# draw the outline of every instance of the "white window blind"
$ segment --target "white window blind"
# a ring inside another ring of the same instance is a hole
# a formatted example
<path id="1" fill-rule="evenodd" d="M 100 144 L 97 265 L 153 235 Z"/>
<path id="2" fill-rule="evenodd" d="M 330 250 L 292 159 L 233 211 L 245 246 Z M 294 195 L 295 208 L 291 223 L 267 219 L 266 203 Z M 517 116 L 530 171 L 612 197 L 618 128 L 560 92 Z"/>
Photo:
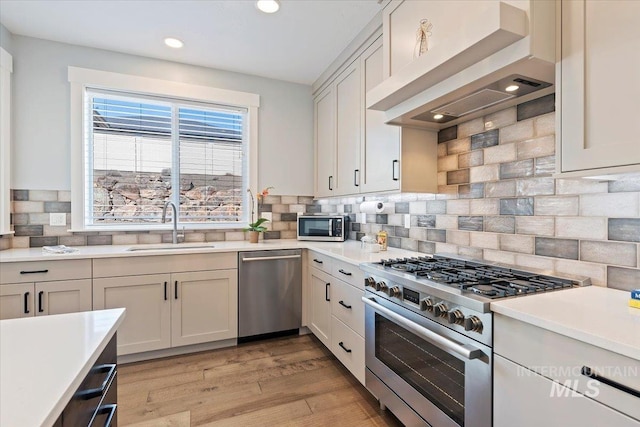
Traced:
<path id="1" fill-rule="evenodd" d="M 177 206 L 181 223 L 228 224 L 243 221 L 246 211 L 244 207 L 247 186 L 246 143 L 245 133 L 246 110 L 237 108 L 96 90 L 87 90 L 85 116 L 88 120 L 85 151 L 86 155 L 85 171 L 86 187 L 85 224 L 90 225 L 123 225 L 160 223 L 163 205 L 170 200 Z"/>

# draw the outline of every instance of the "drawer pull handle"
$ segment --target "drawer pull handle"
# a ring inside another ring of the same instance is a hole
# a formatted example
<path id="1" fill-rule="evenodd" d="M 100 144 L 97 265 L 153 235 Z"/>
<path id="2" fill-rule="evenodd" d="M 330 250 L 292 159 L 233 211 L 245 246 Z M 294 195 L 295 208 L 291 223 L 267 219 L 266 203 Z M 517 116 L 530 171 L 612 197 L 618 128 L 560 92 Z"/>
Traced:
<path id="1" fill-rule="evenodd" d="M 339 345 L 345 352 L 350 353 L 352 352 L 352 350 L 345 347 L 344 343 L 343 342 L 339 342 Z"/>
<path id="2" fill-rule="evenodd" d="M 325 288 L 325 299 L 328 303 L 330 301 L 329 292 L 330 283 L 326 283 Z"/>
<path id="3" fill-rule="evenodd" d="M 174 283 L 174 297 L 177 301 L 178 297 L 178 283 L 177 279 Z"/>
<path id="4" fill-rule="evenodd" d="M 20 274 L 24 275 L 25 274 L 33 274 L 48 273 L 49 270 L 47 269 L 43 269 L 45 270 L 40 270 L 24 271 L 20 271 Z"/>
<path id="5" fill-rule="evenodd" d="M 26 314 L 30 314 L 28 301 L 30 293 L 31 292 L 25 292 L 24 297 L 24 313 Z"/>
<path id="6" fill-rule="evenodd" d="M 319 264 L 323 264 L 323 261 L 322 260 L 314 259 L 313 260 L 313 261 Z"/>
<path id="7" fill-rule="evenodd" d="M 110 427 L 114 418 L 116 412 L 117 406 L 117 404 L 108 404 L 99 407 L 96 414 L 99 415 L 107 413 L 109 413 L 109 414 L 105 422 L 104 427 Z"/>
<path id="8" fill-rule="evenodd" d="M 392 180 L 394 181 L 398 181 L 399 179 L 399 172 L 397 175 L 396 172 L 398 170 L 397 166 L 399 166 L 399 161 L 397 160 L 393 160 L 392 163 Z"/>
<path id="9" fill-rule="evenodd" d="M 43 297 L 44 291 L 40 291 L 38 294 L 38 312 L 40 313 L 44 312 L 43 305 Z"/>
<path id="10" fill-rule="evenodd" d="M 164 300 L 166 301 L 168 300 L 167 289 L 168 282 L 165 281 L 164 284 Z"/>
<path id="11" fill-rule="evenodd" d="M 116 374 L 116 364 L 104 364 L 102 365 L 98 365 L 91 369 L 90 374 L 107 373 L 104 381 L 101 386 L 97 388 L 80 391 L 79 390 L 75 396 L 83 400 L 89 400 L 103 395 L 115 374 Z"/>
<path id="12" fill-rule="evenodd" d="M 632 395 L 640 399 L 640 391 L 636 390 L 632 388 L 619 383 L 615 381 L 599 375 L 593 370 L 589 367 L 583 366 L 581 370 L 581 374 L 593 379 L 617 389 L 624 392 Z"/>
<path id="13" fill-rule="evenodd" d="M 339 304 L 348 309 L 352 309 L 352 306 L 350 305 L 345 304 L 342 299 L 341 301 L 340 299 Z"/>
<path id="14" fill-rule="evenodd" d="M 352 276 L 352 273 L 350 272 L 348 272 L 342 269 L 339 269 L 338 271 L 343 274 L 348 276 Z"/>

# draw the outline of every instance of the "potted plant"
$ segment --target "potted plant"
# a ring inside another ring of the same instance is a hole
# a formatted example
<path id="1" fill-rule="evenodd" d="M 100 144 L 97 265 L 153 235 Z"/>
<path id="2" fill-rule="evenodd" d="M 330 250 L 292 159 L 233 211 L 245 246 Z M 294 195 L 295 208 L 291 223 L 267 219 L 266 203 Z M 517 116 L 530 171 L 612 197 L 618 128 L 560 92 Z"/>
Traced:
<path id="1" fill-rule="evenodd" d="M 249 231 L 249 239 L 250 243 L 258 243 L 259 237 L 259 233 L 266 231 L 267 229 L 263 224 L 269 221 L 265 218 L 260 217 L 254 221 L 254 217 L 255 213 L 254 208 L 254 198 L 250 188 L 246 191 L 250 194 L 251 212 L 251 222 L 247 225 L 249 226 L 243 230 L 245 231 Z M 257 196 L 258 210 L 259 215 L 260 213 L 260 205 L 262 204 L 264 197 L 269 194 L 269 190 L 275 187 L 267 187 L 260 192 Z"/>

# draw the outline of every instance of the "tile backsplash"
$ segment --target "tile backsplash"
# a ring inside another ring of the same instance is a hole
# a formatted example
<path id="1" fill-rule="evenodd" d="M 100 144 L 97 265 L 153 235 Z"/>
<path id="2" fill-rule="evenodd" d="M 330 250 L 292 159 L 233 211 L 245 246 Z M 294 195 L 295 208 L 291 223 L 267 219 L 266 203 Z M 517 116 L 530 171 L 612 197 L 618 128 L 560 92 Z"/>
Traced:
<path id="1" fill-rule="evenodd" d="M 443 252 L 568 274 L 589 276 L 594 284 L 622 289 L 640 287 L 640 175 L 610 182 L 585 179 L 558 179 L 551 177 L 555 172 L 555 118 L 553 95 L 545 97 L 440 131 L 438 150 L 438 194 L 367 195 L 363 197 L 317 200 L 322 212 L 344 212 L 352 215 L 350 238 L 355 239 L 384 230 L 389 233 L 388 242 L 390 246 L 427 253 Z M 383 215 L 366 215 L 366 224 L 361 224 L 359 205 L 363 200 L 379 200 L 388 204 Z M 404 227 L 405 214 L 410 214 L 409 228 Z"/>
<path id="2" fill-rule="evenodd" d="M 121 231 L 69 232 L 71 205 L 69 191 L 25 190 L 17 189 L 12 191 L 12 207 L 11 222 L 15 235 L 0 239 L 0 249 L 37 247 L 60 244 L 70 246 L 103 245 L 121 244 L 125 245 L 170 243 L 172 236 L 171 231 Z M 318 210 L 311 196 L 302 196 L 268 195 L 260 206 L 260 212 L 271 212 L 272 219 L 267 225 L 269 230 L 262 234 L 264 239 L 296 239 L 297 213 Z M 245 240 L 249 236 L 241 229 L 207 230 L 186 230 L 185 242 L 210 242 L 230 240 Z M 50 213 L 66 213 L 66 226 L 49 226 Z"/>

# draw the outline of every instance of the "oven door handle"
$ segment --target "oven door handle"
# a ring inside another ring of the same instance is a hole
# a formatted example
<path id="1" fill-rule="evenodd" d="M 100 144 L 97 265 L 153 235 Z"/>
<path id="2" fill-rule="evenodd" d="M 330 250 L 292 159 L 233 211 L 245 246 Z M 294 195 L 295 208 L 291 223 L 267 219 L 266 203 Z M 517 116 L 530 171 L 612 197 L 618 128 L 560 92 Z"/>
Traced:
<path id="1" fill-rule="evenodd" d="M 363 302 L 403 327 L 414 333 L 420 337 L 441 348 L 455 353 L 469 360 L 482 357 L 484 354 L 482 350 L 469 345 L 461 345 L 446 338 L 394 312 L 379 304 L 373 298 L 362 297 Z"/>

